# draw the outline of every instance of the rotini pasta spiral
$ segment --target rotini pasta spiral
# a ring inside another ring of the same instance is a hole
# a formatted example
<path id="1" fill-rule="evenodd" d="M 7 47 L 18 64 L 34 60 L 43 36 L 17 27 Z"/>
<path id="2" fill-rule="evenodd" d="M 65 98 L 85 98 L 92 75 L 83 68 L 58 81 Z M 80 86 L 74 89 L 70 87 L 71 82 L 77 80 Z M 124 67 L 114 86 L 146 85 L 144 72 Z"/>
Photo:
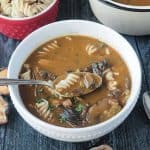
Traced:
<path id="1" fill-rule="evenodd" d="M 90 55 L 91 55 L 103 48 L 104 44 L 104 43 L 101 42 L 101 43 L 92 44 L 90 43 L 87 45 L 85 49 L 89 56 Z"/>
<path id="2" fill-rule="evenodd" d="M 73 85 L 79 81 L 77 80 L 81 78 L 77 75 L 72 73 L 70 73 L 67 77 L 66 79 L 60 81 L 56 86 L 56 90 L 59 90 L 57 91 L 69 88 L 72 84 Z"/>
<path id="3" fill-rule="evenodd" d="M 36 104 L 36 109 L 40 116 L 41 116 L 45 119 L 50 119 L 52 117 L 51 114 L 51 109 L 48 101 L 44 99 L 41 99 L 37 101 Z"/>
<path id="4" fill-rule="evenodd" d="M 0 13 L 4 15 L 8 15 L 8 17 L 11 13 L 12 9 L 11 2 L 10 4 L 9 0 L 0 0 Z"/>
<path id="5" fill-rule="evenodd" d="M 0 0 L 0 13 L 3 15 L 15 18 L 28 17 L 33 16 L 39 13 L 48 7 L 54 0 Z"/>

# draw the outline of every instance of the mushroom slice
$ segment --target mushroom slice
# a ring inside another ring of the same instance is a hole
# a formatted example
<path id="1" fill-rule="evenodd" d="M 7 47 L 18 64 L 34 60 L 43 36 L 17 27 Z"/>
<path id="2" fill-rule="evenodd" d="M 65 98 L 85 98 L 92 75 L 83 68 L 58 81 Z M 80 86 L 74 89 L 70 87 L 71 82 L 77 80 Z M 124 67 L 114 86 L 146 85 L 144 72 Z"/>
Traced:
<path id="1" fill-rule="evenodd" d="M 101 100 L 97 103 L 91 106 L 88 111 L 86 118 L 89 123 L 98 123 L 100 121 L 104 121 L 110 118 L 116 114 L 121 110 L 121 107 L 116 99 L 106 98 L 102 100 Z"/>
<path id="2" fill-rule="evenodd" d="M 90 150 L 114 150 L 108 145 L 99 145 L 101 146 L 91 148 Z"/>
<path id="3" fill-rule="evenodd" d="M 108 107 L 108 104 L 106 99 L 102 99 L 104 100 L 99 100 L 98 103 L 95 104 L 90 107 L 87 114 L 86 119 L 89 123 L 91 123 L 95 122 L 96 123 L 100 121 L 96 119 L 99 119 L 100 114 L 104 112 Z"/>
<path id="4" fill-rule="evenodd" d="M 118 113 L 119 111 L 120 113 L 121 107 L 116 99 L 110 99 L 108 100 L 109 108 L 110 109 L 106 109 L 100 116 L 100 120 L 103 121 L 104 121 L 112 117 Z"/>
<path id="5" fill-rule="evenodd" d="M 94 83 L 94 79 L 91 75 L 87 73 L 84 77 L 84 84 L 86 88 L 90 88 L 93 84 Z"/>
<path id="6" fill-rule="evenodd" d="M 150 119 L 150 93 L 146 92 L 145 92 L 143 96 L 143 103 L 145 111 L 147 115 L 148 119 Z"/>
<path id="7" fill-rule="evenodd" d="M 60 118 L 64 118 L 67 124 L 71 126 L 72 127 L 81 127 L 82 125 L 82 119 L 79 113 L 75 111 L 75 110 L 71 108 L 66 108 L 68 109 L 65 108 L 63 112 L 60 114 Z"/>
<path id="8" fill-rule="evenodd" d="M 89 72 L 97 74 L 101 76 L 103 76 L 105 74 L 105 70 L 107 70 L 110 66 L 107 60 L 105 58 L 104 60 L 96 62 L 93 63 L 84 68 L 81 68 L 80 71 L 83 72 Z"/>

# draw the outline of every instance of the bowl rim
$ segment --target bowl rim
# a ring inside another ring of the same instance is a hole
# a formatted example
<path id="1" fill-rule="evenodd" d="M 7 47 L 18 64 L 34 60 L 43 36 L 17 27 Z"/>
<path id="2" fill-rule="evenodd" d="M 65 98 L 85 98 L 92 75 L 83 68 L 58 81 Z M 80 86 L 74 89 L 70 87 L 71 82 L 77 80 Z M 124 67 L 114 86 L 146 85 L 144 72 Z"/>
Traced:
<path id="1" fill-rule="evenodd" d="M 40 119 L 34 115 L 29 111 L 27 109 L 25 106 L 23 107 L 19 104 L 18 103 L 14 103 L 14 101 L 13 99 L 17 99 L 17 98 L 13 91 L 14 91 L 13 87 L 11 86 L 9 86 L 10 93 L 13 103 L 16 106 L 14 107 L 18 107 L 19 110 L 22 111 L 22 114 L 27 114 L 25 115 L 31 117 L 34 121 L 38 122 L 42 127 L 46 126 L 50 128 L 50 127 L 55 130 L 64 132 L 65 131 L 67 133 L 78 133 L 90 131 L 94 129 L 99 129 L 97 128 L 103 127 L 106 125 L 104 124 L 109 124 L 114 120 L 116 120 L 126 112 L 131 106 L 134 101 L 136 103 L 138 99 L 140 93 L 142 80 L 142 70 L 141 66 L 140 61 L 136 53 L 132 47 L 126 39 L 124 38 L 118 33 L 112 29 L 108 27 L 98 23 L 92 21 L 80 20 L 62 20 L 64 21 L 59 21 L 46 25 L 42 27 L 37 30 L 36 30 L 29 35 L 18 45 L 17 49 L 16 49 L 11 57 L 8 68 L 8 79 L 11 75 L 10 74 L 10 69 L 11 71 L 10 65 L 13 64 L 13 61 L 15 57 L 16 53 L 17 53 L 21 50 L 19 50 L 20 45 L 21 45 L 25 42 L 29 41 L 33 34 L 39 33 L 44 29 L 52 25 L 58 24 L 69 23 L 77 23 L 75 22 L 82 23 L 86 23 L 98 25 L 104 27 L 104 28 L 109 30 L 114 33 L 118 35 L 117 36 L 127 42 L 129 46 L 130 46 L 132 50 L 132 54 L 134 55 L 136 59 L 138 64 L 137 65 L 139 68 L 140 74 L 138 74 L 139 76 L 139 80 L 137 84 L 137 87 L 140 89 L 137 89 L 136 94 L 136 96 L 133 92 L 134 96 L 134 100 L 130 100 L 128 104 L 123 107 L 121 111 L 114 116 L 107 120 L 101 123 L 96 124 L 91 126 L 80 128 L 69 128 L 58 126 L 51 124 L 48 123 Z M 18 100 L 14 100 L 16 101 Z"/>
<path id="2" fill-rule="evenodd" d="M 101 2 L 111 7 L 123 10 L 135 12 L 150 12 L 150 6 L 142 6 L 132 5 L 128 5 L 117 2 L 110 0 L 97 0 L 95 1 Z"/>
<path id="3" fill-rule="evenodd" d="M 4 19 L 12 21 L 22 21 L 31 20 L 40 16 L 49 11 L 59 0 L 53 0 L 53 2 L 45 9 L 39 13 L 33 16 L 28 17 L 24 17 L 20 18 L 22 17 L 16 18 L 14 18 L 6 16 L 0 14 L 0 19 Z"/>

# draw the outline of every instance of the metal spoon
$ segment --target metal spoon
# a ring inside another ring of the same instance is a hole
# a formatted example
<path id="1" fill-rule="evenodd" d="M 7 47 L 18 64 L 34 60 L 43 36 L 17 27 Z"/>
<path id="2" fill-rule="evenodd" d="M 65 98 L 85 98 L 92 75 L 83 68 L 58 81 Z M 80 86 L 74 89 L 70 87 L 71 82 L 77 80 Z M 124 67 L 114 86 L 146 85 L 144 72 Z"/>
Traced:
<path id="1" fill-rule="evenodd" d="M 52 92 L 62 97 L 71 97 L 85 95 L 95 90 L 102 85 L 102 78 L 96 74 L 91 73 L 87 72 L 73 72 L 73 73 L 66 74 L 68 73 L 62 75 L 58 77 L 53 81 L 49 81 L 33 80 L 14 79 L 0 79 L 0 86 L 9 85 L 39 85 L 48 86 Z"/>
<path id="2" fill-rule="evenodd" d="M 150 119 L 150 92 L 145 92 L 143 95 L 143 103 L 145 111 L 147 115 L 148 119 Z"/>
<path id="3" fill-rule="evenodd" d="M 31 80 L 17 79 L 13 79 L 3 78 L 1 79 L 0 80 L 0 86 L 9 85 L 40 85 L 49 86 L 50 88 L 54 88 L 53 85 L 54 84 L 50 81 L 51 82 L 47 81 L 35 80 Z"/>

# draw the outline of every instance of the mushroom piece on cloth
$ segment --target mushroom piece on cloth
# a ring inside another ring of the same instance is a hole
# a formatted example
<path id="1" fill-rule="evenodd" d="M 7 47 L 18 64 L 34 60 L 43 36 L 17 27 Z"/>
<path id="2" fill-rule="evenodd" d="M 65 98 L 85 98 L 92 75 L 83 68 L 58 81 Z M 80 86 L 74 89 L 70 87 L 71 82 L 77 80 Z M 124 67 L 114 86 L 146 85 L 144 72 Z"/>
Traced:
<path id="1" fill-rule="evenodd" d="M 0 86 L 0 95 L 9 95 L 9 91 L 7 86 Z M 7 69 L 6 68 L 2 68 L 1 70 L 0 68 L 0 79 L 5 78 L 7 78 Z"/>
<path id="2" fill-rule="evenodd" d="M 4 100 L 2 96 L 0 96 L 0 125 L 3 124 L 7 123 L 8 120 L 7 117 L 8 103 Z"/>

